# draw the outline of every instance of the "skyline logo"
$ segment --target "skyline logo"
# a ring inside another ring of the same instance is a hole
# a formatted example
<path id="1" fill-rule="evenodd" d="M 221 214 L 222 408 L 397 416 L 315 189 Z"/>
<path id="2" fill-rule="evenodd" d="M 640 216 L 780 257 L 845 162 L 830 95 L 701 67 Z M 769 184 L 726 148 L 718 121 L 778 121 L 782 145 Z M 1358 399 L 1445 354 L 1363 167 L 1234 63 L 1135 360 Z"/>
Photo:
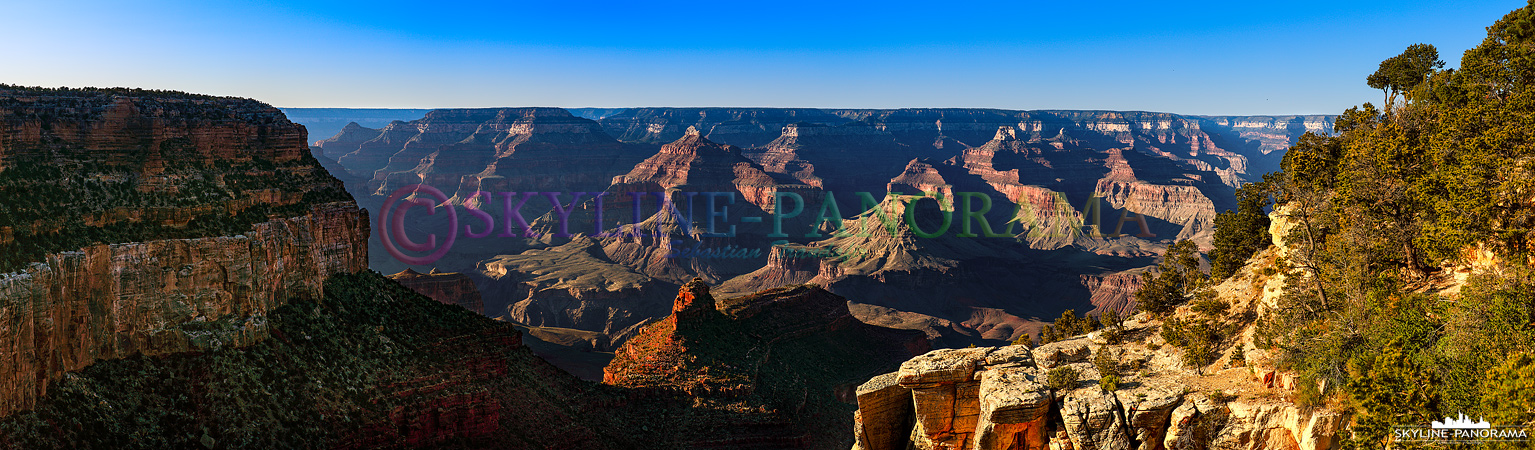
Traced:
<path id="1" fill-rule="evenodd" d="M 1447 416 L 1443 421 L 1433 421 L 1430 426 L 1431 429 L 1486 429 L 1491 428 L 1490 424 L 1482 418 L 1475 422 L 1471 421 L 1464 413 L 1460 413 L 1458 419 L 1453 419 Z"/>
<path id="2" fill-rule="evenodd" d="M 1454 418 L 1446 417 L 1442 420 L 1434 420 L 1427 426 L 1396 426 L 1392 431 L 1391 438 L 1396 442 L 1431 443 L 1479 443 L 1502 442 L 1520 442 L 1529 440 L 1529 430 L 1522 426 L 1494 426 L 1481 417 L 1474 421 L 1462 412 Z"/>

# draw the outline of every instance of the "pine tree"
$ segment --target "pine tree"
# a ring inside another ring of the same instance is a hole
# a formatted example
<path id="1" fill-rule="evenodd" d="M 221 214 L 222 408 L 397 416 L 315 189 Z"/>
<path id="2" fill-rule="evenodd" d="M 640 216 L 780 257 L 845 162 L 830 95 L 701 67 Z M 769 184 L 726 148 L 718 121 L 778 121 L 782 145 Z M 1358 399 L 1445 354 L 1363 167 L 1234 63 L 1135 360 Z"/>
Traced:
<path id="1" fill-rule="evenodd" d="M 1271 203 L 1268 183 L 1248 183 L 1237 190 L 1238 208 L 1234 211 L 1226 211 L 1218 214 L 1215 220 L 1215 233 L 1213 239 L 1213 247 L 1210 252 L 1211 268 L 1211 277 L 1216 280 L 1228 278 L 1233 274 L 1254 254 L 1272 244 L 1269 233 L 1270 220 L 1265 210 Z"/>
<path id="2" fill-rule="evenodd" d="M 1162 262 L 1158 264 L 1155 272 L 1146 272 L 1142 274 L 1143 284 L 1135 294 L 1138 309 L 1157 315 L 1169 313 L 1178 305 L 1187 301 L 1192 294 L 1207 283 L 1207 276 L 1199 269 L 1200 261 L 1197 244 L 1190 240 L 1180 240 L 1170 246 Z"/>

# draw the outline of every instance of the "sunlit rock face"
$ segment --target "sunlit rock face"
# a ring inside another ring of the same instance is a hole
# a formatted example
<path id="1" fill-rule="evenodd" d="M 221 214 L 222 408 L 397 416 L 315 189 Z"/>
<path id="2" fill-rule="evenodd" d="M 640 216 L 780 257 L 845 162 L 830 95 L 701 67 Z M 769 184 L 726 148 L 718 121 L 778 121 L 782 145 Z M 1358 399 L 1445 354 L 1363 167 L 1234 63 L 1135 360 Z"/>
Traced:
<path id="1" fill-rule="evenodd" d="M 158 91 L 0 88 L 0 234 L 8 273 L 0 278 L 0 415 L 32 407 L 51 382 L 100 360 L 247 345 L 268 337 L 266 314 L 293 298 L 319 298 L 329 275 L 367 270 L 368 217 L 308 152 L 304 127 L 289 122 L 279 110 L 255 101 Z"/>

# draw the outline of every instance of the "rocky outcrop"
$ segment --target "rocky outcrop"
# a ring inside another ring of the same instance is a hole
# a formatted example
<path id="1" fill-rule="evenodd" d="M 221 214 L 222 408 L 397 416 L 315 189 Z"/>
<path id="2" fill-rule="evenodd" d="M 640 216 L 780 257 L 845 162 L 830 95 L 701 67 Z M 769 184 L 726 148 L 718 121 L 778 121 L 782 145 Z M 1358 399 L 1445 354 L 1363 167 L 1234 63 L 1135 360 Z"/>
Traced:
<path id="1" fill-rule="evenodd" d="M 700 278 L 683 285 L 672 303 L 671 314 L 664 319 L 646 326 L 620 348 L 604 372 L 604 383 L 633 387 L 646 386 L 717 392 L 719 385 L 709 384 L 730 381 L 741 384 L 725 391 L 754 390 L 752 380 L 761 374 L 748 376 L 773 360 L 767 359 L 746 364 L 732 363 L 733 369 L 709 368 L 711 360 L 724 360 L 742 356 L 731 354 L 747 348 L 731 348 L 731 340 L 764 350 L 779 345 L 791 345 L 805 338 L 835 334 L 861 341 L 877 337 L 881 343 L 860 349 L 875 361 L 926 347 L 927 343 L 919 334 L 864 324 L 853 318 L 844 299 L 814 285 L 804 285 L 768 290 L 745 296 L 722 299 L 713 297 L 707 284 Z"/>
<path id="2" fill-rule="evenodd" d="M 446 273 L 434 270 L 426 274 L 419 273 L 411 269 L 407 269 L 388 277 L 410 289 L 444 304 L 456 305 L 480 314 L 486 314 L 481 294 L 469 277 L 461 273 Z"/>
<path id="3" fill-rule="evenodd" d="M 877 377 L 859 388 L 858 434 L 854 449 L 903 449 L 911 447 L 933 449 L 996 448 L 1044 448 L 1047 417 L 1053 403 L 1048 389 L 1035 380 L 1033 358 L 1025 347 L 1001 347 L 936 350 L 903 363 L 898 372 Z"/>
<path id="4" fill-rule="evenodd" d="M 354 122 L 349 122 L 337 133 L 333 136 L 316 142 L 315 147 L 321 149 L 321 154 L 332 159 L 357 151 L 361 145 L 379 137 L 382 130 L 364 127 Z"/>
<path id="5" fill-rule="evenodd" d="M 892 370 L 903 360 L 928 350 L 928 342 L 917 332 L 885 328 L 862 323 L 851 316 L 845 299 L 813 285 L 789 286 L 732 298 L 714 298 L 707 283 L 696 279 L 680 288 L 668 317 L 647 325 L 624 343 L 604 370 L 603 383 L 653 393 L 663 399 L 676 398 L 710 407 L 692 412 L 689 424 L 678 428 L 704 432 L 680 448 L 846 448 L 847 440 L 827 440 L 819 433 L 852 428 L 852 409 L 847 404 L 854 396 L 869 397 L 868 389 L 855 387 L 864 375 Z M 707 424 L 707 430 L 694 430 L 694 424 Z M 884 417 L 871 410 L 870 416 Z"/>
<path id="6" fill-rule="evenodd" d="M 250 232 L 232 236 L 91 246 L 75 252 L 57 253 L 19 273 L 0 275 L 0 358 L 7 370 L 0 371 L 0 415 L 31 407 L 50 382 L 97 361 L 139 354 L 152 355 L 248 345 L 267 337 L 266 314 L 292 298 L 320 298 L 324 280 L 333 273 L 350 273 L 366 270 L 367 218 L 353 204 L 319 205 L 309 215 L 256 224 Z"/>
<path id="7" fill-rule="evenodd" d="M 1310 412 L 1281 401 L 1251 398 L 1217 401 L 1202 393 L 1191 393 L 1167 375 L 1144 377 L 1129 375 L 1121 390 L 1102 391 L 1094 379 L 1102 375 L 1087 361 L 1088 355 L 1108 347 L 1091 348 L 1080 340 L 1047 345 L 1031 351 L 1022 346 L 937 350 L 905 362 L 899 372 L 875 377 L 859 389 L 855 450 L 923 448 L 930 449 L 1117 449 L 1121 450 L 1190 449 L 1336 449 L 1346 420 L 1341 415 L 1323 410 Z M 1057 390 L 1044 386 L 1051 368 L 1069 367 L 1080 372 L 1079 381 Z M 1145 374 L 1163 371 L 1158 358 L 1131 350 L 1122 357 L 1121 363 L 1140 364 Z"/>
<path id="8" fill-rule="evenodd" d="M 1190 366 L 1181 350 L 1163 341 L 1162 322 L 1142 313 L 1125 322 L 1120 341 L 1110 343 L 1102 331 L 1050 343 L 1028 350 L 1020 346 L 1005 347 L 1010 353 L 1031 355 L 1031 363 L 1014 365 L 1015 376 L 1001 377 L 980 361 L 1002 350 L 986 348 L 935 351 L 906 362 L 900 373 L 901 386 L 913 388 L 912 394 L 886 389 L 866 402 L 871 413 L 864 413 L 864 397 L 860 397 L 860 422 L 854 430 L 859 449 L 910 449 L 904 441 L 872 437 L 913 435 L 915 448 L 1191 450 L 1196 449 L 1292 450 L 1330 450 L 1340 448 L 1350 420 L 1348 414 L 1325 407 L 1304 407 L 1291 402 L 1296 390 L 1296 375 L 1275 369 L 1270 351 L 1253 346 L 1254 318 L 1273 305 L 1284 284 L 1283 274 L 1268 269 L 1277 265 L 1283 239 L 1275 237 L 1276 246 L 1259 252 L 1236 274 L 1212 288 L 1215 299 L 1229 306 L 1225 313 L 1202 317 L 1229 331 L 1216 343 L 1213 355 L 1229 355 L 1239 347 L 1246 356 L 1240 361 L 1221 356 L 1206 366 Z M 1053 405 L 1044 414 L 1042 440 L 1001 444 L 982 439 L 986 429 L 986 404 L 998 402 L 1038 403 L 1042 395 Z M 914 426 L 900 415 L 902 401 L 911 401 L 918 420 Z M 1181 320 L 1194 320 L 1195 311 L 1185 304 L 1171 314 Z M 950 389 L 953 396 L 920 395 L 919 387 Z M 970 422 L 971 402 L 981 405 L 980 419 Z M 1285 229 L 1283 211 L 1275 213 L 1277 232 Z M 976 438 L 966 445 L 956 435 L 968 432 Z M 973 393 L 965 387 L 976 379 L 982 387 Z M 1097 362 L 1102 359 L 1114 362 L 1112 370 Z M 1112 374 L 1119 381 L 1111 384 L 1103 380 Z M 921 419 L 926 403 L 930 419 Z M 999 381 L 988 388 L 987 379 Z M 1049 381 L 1050 388 L 1038 385 Z"/>
<path id="9" fill-rule="evenodd" d="M 593 343 L 596 348 L 607 349 L 622 342 L 629 330 L 646 320 L 666 315 L 672 298 L 667 293 L 676 289 L 678 285 L 655 279 L 605 259 L 595 241 L 581 236 L 569 243 L 554 247 L 530 250 L 514 255 L 501 255 L 482 261 L 473 273 L 488 300 L 486 314 L 529 326 L 562 328 L 598 332 L 605 336 L 604 342 Z"/>
<path id="10" fill-rule="evenodd" d="M 0 300 L 0 416 L 32 407 L 55 380 L 98 361 L 138 355 L 156 355 L 249 345 L 268 337 L 267 314 L 293 299 L 319 299 L 330 275 L 367 270 L 368 217 L 309 153 L 304 128 L 286 120 L 280 111 L 257 101 L 171 92 L 122 89 L 48 89 L 5 87 L 0 88 L 0 228 L 5 238 L 0 247 Z"/>

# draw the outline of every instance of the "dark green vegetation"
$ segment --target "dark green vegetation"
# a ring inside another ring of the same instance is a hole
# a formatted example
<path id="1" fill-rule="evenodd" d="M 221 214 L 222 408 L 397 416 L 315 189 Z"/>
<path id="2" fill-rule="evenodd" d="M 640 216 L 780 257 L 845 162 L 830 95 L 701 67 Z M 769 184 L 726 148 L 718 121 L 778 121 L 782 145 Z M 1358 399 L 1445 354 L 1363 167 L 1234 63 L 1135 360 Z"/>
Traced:
<path id="1" fill-rule="evenodd" d="M 274 311 L 269 318 L 272 337 L 253 346 L 162 357 L 140 357 L 100 362 L 53 385 L 37 409 L 0 420 L 0 448 L 27 449 L 127 449 L 202 448 L 206 440 L 218 448 L 292 448 L 375 447 L 383 443 L 423 443 L 452 448 L 539 448 L 590 441 L 588 448 L 629 448 L 634 431 L 618 425 L 617 414 L 596 413 L 600 405 L 619 403 L 615 390 L 577 380 L 540 361 L 524 347 L 505 344 L 516 333 L 508 325 L 427 299 L 375 273 L 332 276 L 321 301 L 296 300 Z M 411 419 L 436 412 L 448 420 L 455 408 L 472 408 L 482 417 L 499 408 L 500 423 L 479 424 L 460 416 L 453 424 Z M 550 418 L 579 418 L 579 422 Z"/>
<path id="2" fill-rule="evenodd" d="M 1176 242 L 1168 248 L 1162 262 L 1158 264 L 1155 271 L 1149 271 L 1142 274 L 1142 287 L 1135 293 L 1138 309 L 1157 315 L 1167 314 L 1179 305 L 1189 301 L 1204 287 L 1210 284 L 1210 279 L 1200 268 L 1200 257 L 1198 247 L 1193 241 L 1183 240 Z"/>
<path id="3" fill-rule="evenodd" d="M 1046 386 L 1054 390 L 1061 391 L 1073 389 L 1080 374 L 1077 370 L 1069 366 L 1062 366 L 1051 369 L 1047 374 L 1046 379 Z"/>
<path id="4" fill-rule="evenodd" d="M 1060 317 L 1052 323 L 1042 327 L 1040 339 L 1042 345 L 1063 340 L 1079 335 L 1086 334 L 1103 328 L 1103 323 L 1098 316 L 1086 315 L 1080 317 L 1076 315 L 1075 310 L 1069 309 L 1061 313 Z M 1113 317 L 1117 319 L 1117 314 Z"/>
<path id="5" fill-rule="evenodd" d="M 1245 185 L 1237 190 L 1238 210 L 1219 213 L 1215 220 L 1215 233 L 1213 239 L 1213 247 L 1210 252 L 1211 275 L 1216 281 L 1231 277 L 1251 256 L 1272 244 L 1268 229 L 1271 223 L 1265 208 L 1270 207 L 1269 184 L 1261 182 Z"/>
<path id="6" fill-rule="evenodd" d="M 1425 424 L 1429 418 L 1458 415 L 1484 416 L 1499 426 L 1535 425 L 1535 400 L 1528 392 L 1535 383 L 1530 354 L 1535 341 L 1535 274 L 1529 266 L 1535 237 L 1535 91 L 1535 5 L 1516 9 L 1489 28 L 1486 40 L 1463 55 L 1460 69 L 1444 69 L 1433 46 L 1419 44 L 1384 62 L 1367 83 L 1386 92 L 1384 106 L 1368 104 L 1349 109 L 1336 123 L 1335 135 L 1306 135 L 1285 155 L 1282 172 L 1268 177 L 1268 190 L 1291 229 L 1283 237 L 1291 253 L 1279 263 L 1288 283 L 1275 311 L 1260 319 L 1256 345 L 1276 351 L 1281 367 L 1302 373 L 1295 399 L 1306 406 L 1327 404 L 1355 411 L 1356 424 L 1349 448 L 1390 448 L 1390 425 Z M 1224 222 L 1226 242 L 1260 242 L 1257 226 L 1239 211 Z M 1453 272 L 1472 263 L 1498 268 L 1472 277 L 1458 295 L 1437 293 L 1454 282 Z M 1183 323 L 1184 333 L 1202 334 L 1200 327 Z M 1253 230 L 1231 234 L 1232 227 Z"/>

